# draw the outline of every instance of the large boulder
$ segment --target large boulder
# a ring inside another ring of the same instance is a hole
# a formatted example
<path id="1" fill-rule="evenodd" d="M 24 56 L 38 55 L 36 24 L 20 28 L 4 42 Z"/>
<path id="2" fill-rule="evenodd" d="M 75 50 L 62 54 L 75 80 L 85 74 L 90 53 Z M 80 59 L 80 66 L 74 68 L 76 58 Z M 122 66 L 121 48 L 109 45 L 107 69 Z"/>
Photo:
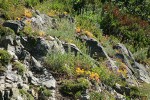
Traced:
<path id="1" fill-rule="evenodd" d="M 84 35 L 80 37 L 81 40 L 86 42 L 87 47 L 88 45 L 90 56 L 92 57 L 96 57 L 97 58 L 101 57 L 106 58 L 106 52 L 105 54 L 104 50 L 102 46 L 96 39 L 87 37 L 87 36 Z"/>
<path id="2" fill-rule="evenodd" d="M 52 39 L 54 40 L 49 40 L 44 38 L 40 38 L 42 37 L 36 39 L 32 37 L 26 37 L 28 38 L 23 37 L 21 40 L 23 45 L 33 56 L 34 57 L 38 60 L 42 58 L 48 54 L 50 52 L 59 52 L 64 53 L 65 51 L 61 41 L 57 38 Z"/>
<path id="3" fill-rule="evenodd" d="M 114 49 L 115 49 L 119 50 L 119 54 L 116 54 L 116 57 L 120 59 L 126 64 L 128 73 L 127 74 L 129 83 L 130 82 L 134 82 L 138 80 L 136 79 L 139 79 L 147 83 L 150 83 L 150 77 L 148 72 L 147 71 L 145 66 L 141 64 L 140 64 L 137 62 L 135 60 L 132 53 L 123 45 L 124 44 L 119 43 L 115 46 L 114 45 Z"/>
<path id="4" fill-rule="evenodd" d="M 40 14 L 39 12 L 35 14 L 37 15 L 36 16 L 31 18 L 31 22 L 32 20 L 31 24 L 33 29 L 35 30 L 39 30 L 42 31 L 40 30 L 45 31 L 48 29 L 52 28 L 53 29 L 57 28 L 57 26 L 56 19 L 54 19 L 45 14 Z"/>
<path id="5" fill-rule="evenodd" d="M 16 20 L 8 20 L 4 22 L 3 25 L 4 27 L 8 27 L 12 29 L 15 33 L 17 33 L 22 30 L 23 30 L 24 26 L 25 26 L 24 22 Z"/>

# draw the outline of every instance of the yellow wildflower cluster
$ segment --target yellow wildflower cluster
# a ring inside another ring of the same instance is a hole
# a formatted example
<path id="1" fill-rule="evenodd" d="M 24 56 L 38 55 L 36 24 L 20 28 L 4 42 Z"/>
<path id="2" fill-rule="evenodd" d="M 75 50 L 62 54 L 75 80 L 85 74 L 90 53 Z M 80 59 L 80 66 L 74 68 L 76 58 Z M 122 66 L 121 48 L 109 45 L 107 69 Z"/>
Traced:
<path id="1" fill-rule="evenodd" d="M 93 80 L 99 81 L 99 77 L 100 78 L 98 74 L 93 72 L 90 74 L 90 79 L 95 79 Z"/>
<path id="2" fill-rule="evenodd" d="M 81 75 L 84 74 L 85 70 L 83 69 L 77 68 L 76 71 L 77 75 Z"/>
<path id="3" fill-rule="evenodd" d="M 94 37 L 92 33 L 88 31 L 84 31 L 84 34 L 88 36 L 89 37 Z"/>
<path id="4" fill-rule="evenodd" d="M 88 31 L 83 29 L 83 30 L 79 27 L 76 28 L 76 33 L 79 33 L 84 34 L 89 37 L 94 37 L 92 33 Z"/>
<path id="5" fill-rule="evenodd" d="M 24 16 L 28 17 L 29 18 L 33 17 L 32 16 L 32 12 L 28 9 L 25 9 L 24 12 Z"/>
<path id="6" fill-rule="evenodd" d="M 94 72 L 88 71 L 83 70 L 85 69 L 77 68 L 76 71 L 77 75 L 86 75 L 92 80 L 93 80 L 99 81 L 99 77 L 100 78 L 98 74 Z"/>

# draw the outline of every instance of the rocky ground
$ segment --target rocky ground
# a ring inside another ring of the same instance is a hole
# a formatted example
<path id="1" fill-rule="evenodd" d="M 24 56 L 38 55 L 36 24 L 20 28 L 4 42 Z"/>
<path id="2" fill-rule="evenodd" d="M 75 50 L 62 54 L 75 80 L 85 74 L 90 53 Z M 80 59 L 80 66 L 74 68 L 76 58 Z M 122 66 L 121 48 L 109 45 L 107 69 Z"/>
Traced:
<path id="1" fill-rule="evenodd" d="M 58 23 L 62 22 L 58 20 L 45 14 L 42 14 L 38 11 L 34 11 L 35 15 L 31 18 L 25 17 L 20 20 L 7 20 L 2 23 L 2 25 L 5 29 L 11 31 L 4 32 L 5 36 L 1 31 L 0 44 L 0 50 L 5 50 L 9 53 L 10 57 L 10 61 L 2 66 L 6 68 L 5 72 L 0 72 L 0 100 L 70 100 L 75 99 L 68 96 L 64 96 L 59 90 L 61 83 L 60 79 L 50 70 L 46 66 L 44 62 L 45 57 L 50 53 L 58 52 L 62 54 L 67 53 L 69 48 L 71 48 L 71 50 L 75 55 L 80 54 L 84 57 L 85 56 L 89 56 L 94 63 L 92 67 L 96 66 L 99 58 L 105 59 L 105 63 L 108 69 L 117 74 L 121 74 L 121 78 L 127 82 L 127 86 L 122 86 L 121 84 L 117 83 L 112 87 L 102 82 L 98 82 L 98 86 L 91 83 L 94 88 L 97 88 L 93 90 L 100 93 L 105 91 L 112 95 L 116 100 L 126 100 L 126 96 L 130 94 L 131 88 L 128 86 L 134 86 L 139 87 L 141 84 L 141 82 L 150 83 L 150 75 L 148 71 L 149 65 L 144 65 L 135 61 L 133 55 L 124 44 L 120 43 L 114 45 L 111 49 L 117 51 L 111 56 L 106 52 L 105 47 L 103 47 L 101 43 L 94 38 L 86 35 L 80 35 L 81 31 L 76 31 L 75 35 L 80 41 L 84 42 L 89 50 L 89 55 L 83 53 L 75 44 L 64 41 L 58 37 L 47 35 L 43 35 L 42 32 L 46 32 L 46 30 L 51 29 L 58 30 L 59 28 Z M 29 22 L 31 25 L 33 30 L 40 30 L 39 36 L 35 37 L 28 34 L 26 35 L 20 35 L 20 32 L 25 29 L 25 27 Z M 75 20 L 71 17 L 67 15 L 61 15 L 60 18 L 69 21 L 70 24 L 74 24 Z M 81 94 L 80 99 L 83 100 L 88 100 L 90 97 L 88 88 L 84 93 Z M 119 68 L 116 62 L 121 61 L 123 65 L 123 68 Z M 16 65 L 20 66 L 22 67 L 21 71 L 14 67 Z M 2 55 L 0 52 L 0 57 Z M 143 97 L 139 97 L 140 99 Z M 23 69 L 23 74 L 22 72 Z"/>

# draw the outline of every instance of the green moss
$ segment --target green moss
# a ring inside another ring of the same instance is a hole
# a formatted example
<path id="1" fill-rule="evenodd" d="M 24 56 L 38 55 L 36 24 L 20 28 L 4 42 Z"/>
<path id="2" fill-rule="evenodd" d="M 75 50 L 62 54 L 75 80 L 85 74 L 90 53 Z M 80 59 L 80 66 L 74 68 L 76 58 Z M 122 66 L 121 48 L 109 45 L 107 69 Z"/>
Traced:
<path id="1" fill-rule="evenodd" d="M 23 75 L 25 71 L 25 67 L 22 63 L 18 62 L 14 62 L 13 65 L 13 69 L 18 71 L 19 76 L 20 75 Z"/>
<path id="2" fill-rule="evenodd" d="M 3 65 L 5 65 L 9 63 L 11 59 L 11 55 L 5 50 L 0 50 L 0 63 Z"/>

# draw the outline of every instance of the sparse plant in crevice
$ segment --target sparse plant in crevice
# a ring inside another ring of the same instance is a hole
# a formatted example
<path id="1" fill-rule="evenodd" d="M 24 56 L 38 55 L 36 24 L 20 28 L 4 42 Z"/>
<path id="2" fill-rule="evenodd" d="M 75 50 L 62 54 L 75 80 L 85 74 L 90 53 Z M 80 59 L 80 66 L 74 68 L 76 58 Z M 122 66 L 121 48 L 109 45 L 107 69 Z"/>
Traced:
<path id="1" fill-rule="evenodd" d="M 25 67 L 22 63 L 18 62 L 14 62 L 13 65 L 13 70 L 17 70 L 17 71 L 19 75 L 23 75 L 25 71 Z"/>
<path id="2" fill-rule="evenodd" d="M 44 96 L 49 97 L 51 96 L 51 91 L 46 88 L 42 86 L 41 86 L 38 91 L 40 93 L 42 93 L 43 91 L 44 95 Z"/>
<path id="3" fill-rule="evenodd" d="M 34 97 L 29 93 L 25 90 L 23 89 L 19 89 L 19 91 L 22 96 L 23 97 L 27 100 L 34 100 Z"/>

